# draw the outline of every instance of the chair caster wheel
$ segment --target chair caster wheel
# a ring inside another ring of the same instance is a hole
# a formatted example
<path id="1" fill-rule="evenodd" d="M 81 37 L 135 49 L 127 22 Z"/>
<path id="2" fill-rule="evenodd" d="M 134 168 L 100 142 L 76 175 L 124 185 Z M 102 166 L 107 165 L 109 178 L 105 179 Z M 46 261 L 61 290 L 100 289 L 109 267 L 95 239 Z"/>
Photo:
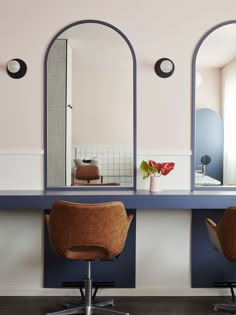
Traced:
<path id="1" fill-rule="evenodd" d="M 216 311 L 214 312 L 218 311 L 218 309 L 215 305 L 212 310 L 212 311 Z"/>

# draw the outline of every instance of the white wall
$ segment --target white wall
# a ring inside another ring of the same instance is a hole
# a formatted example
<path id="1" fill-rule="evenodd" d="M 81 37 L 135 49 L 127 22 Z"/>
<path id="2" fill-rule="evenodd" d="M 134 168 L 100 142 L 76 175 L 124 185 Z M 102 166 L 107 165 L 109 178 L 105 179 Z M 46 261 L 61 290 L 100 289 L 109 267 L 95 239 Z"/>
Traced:
<path id="1" fill-rule="evenodd" d="M 204 68 L 200 69 L 199 70 L 200 75 L 201 73 L 202 81 L 200 85 L 196 90 L 196 109 L 207 108 L 209 108 L 216 111 L 220 116 L 221 114 L 221 72 L 219 68 Z"/>
<path id="2" fill-rule="evenodd" d="M 112 24 L 124 32 L 133 45 L 137 58 L 137 133 L 139 160 L 144 156 L 148 158 L 152 156 L 177 162 L 175 171 L 166 178 L 165 188 L 190 189 L 191 113 L 191 62 L 194 49 L 202 35 L 210 28 L 219 23 L 235 18 L 236 0 L 227 0 L 227 7 L 222 0 L 177 1 L 171 0 L 162 1 L 158 0 L 103 0 L 102 5 L 100 0 L 71 0 L 69 4 L 64 0 L 39 1 L 23 0 L 19 6 L 16 0 L 1 0 L 0 38 L 2 42 L 0 60 L 1 109 L 0 122 L 0 148 L 5 152 L 1 159 L 1 168 L 0 185 L 1 189 L 38 189 L 43 186 L 43 166 L 41 153 L 33 161 L 35 171 L 31 171 L 32 160 L 27 150 L 37 152 L 43 149 L 44 120 L 43 88 L 44 78 L 44 59 L 47 47 L 51 40 L 60 29 L 73 22 L 83 19 L 99 19 Z M 112 294 L 147 294 L 151 295 L 206 294 L 218 294 L 220 290 L 194 290 L 190 288 L 190 227 L 191 221 L 190 210 L 153 210 L 139 209 L 137 215 L 137 290 L 110 290 Z M 24 212 L 1 210 L 0 244 L 6 261 L 0 264 L 0 294 L 18 295 L 51 294 L 63 294 L 63 291 L 42 289 L 43 260 L 42 247 L 42 216 L 33 210 Z M 9 60 L 16 57 L 24 59 L 28 67 L 27 75 L 20 80 L 13 80 L 6 74 L 5 67 Z M 174 61 L 176 68 L 174 75 L 168 79 L 162 79 L 156 76 L 153 69 L 156 61 L 162 57 L 169 57 Z M 153 251 L 153 244 L 147 241 L 155 239 L 156 251 Z M 25 249 L 12 251 L 9 242 L 16 248 Z M 17 233 L 20 237 L 13 236 L 12 226 Z M 139 185 L 147 186 L 147 182 L 139 181 Z M 166 234 L 167 227 L 173 227 L 170 232 Z M 161 237 L 165 232 L 164 247 Z M 6 289 L 6 277 L 10 286 Z M 11 150 L 18 154 L 12 156 Z M 26 156 L 22 158 L 22 153 L 26 152 Z M 164 248 L 169 250 L 163 253 Z"/>

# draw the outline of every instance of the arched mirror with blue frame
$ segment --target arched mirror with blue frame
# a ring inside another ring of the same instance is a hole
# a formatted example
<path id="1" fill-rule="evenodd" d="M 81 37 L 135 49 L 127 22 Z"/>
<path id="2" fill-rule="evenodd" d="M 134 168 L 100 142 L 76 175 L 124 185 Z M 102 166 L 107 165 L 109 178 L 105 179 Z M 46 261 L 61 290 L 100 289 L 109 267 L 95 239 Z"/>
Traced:
<path id="1" fill-rule="evenodd" d="M 219 24 L 208 31 L 200 40 L 194 52 L 192 64 L 192 151 L 192 189 L 236 189 L 236 144 L 235 140 L 236 132 L 236 125 L 235 121 L 236 113 L 236 20 Z"/>
<path id="2" fill-rule="evenodd" d="M 136 189 L 136 60 L 133 47 L 125 35 L 118 29 L 112 25 L 102 21 L 92 20 L 85 20 L 71 24 L 60 31 L 51 42 L 47 51 L 45 61 L 45 112 L 46 116 L 45 133 L 45 183 L 46 189 L 132 189 Z"/>

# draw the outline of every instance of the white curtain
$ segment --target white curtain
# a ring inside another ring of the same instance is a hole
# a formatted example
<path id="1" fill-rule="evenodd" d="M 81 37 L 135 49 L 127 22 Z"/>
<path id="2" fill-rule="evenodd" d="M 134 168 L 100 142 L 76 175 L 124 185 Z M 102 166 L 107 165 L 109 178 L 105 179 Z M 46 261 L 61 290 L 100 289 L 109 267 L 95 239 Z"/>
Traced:
<path id="1" fill-rule="evenodd" d="M 236 185 L 236 59 L 229 64 L 223 68 L 221 73 L 222 93 L 222 111 L 224 127 L 224 170 L 223 185 Z"/>

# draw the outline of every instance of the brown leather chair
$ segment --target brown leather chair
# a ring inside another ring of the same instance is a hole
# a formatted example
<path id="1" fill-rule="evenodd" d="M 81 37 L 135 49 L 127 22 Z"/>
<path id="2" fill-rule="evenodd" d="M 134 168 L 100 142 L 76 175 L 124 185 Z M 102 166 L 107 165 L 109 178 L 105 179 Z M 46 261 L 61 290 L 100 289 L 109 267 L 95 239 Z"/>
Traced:
<path id="1" fill-rule="evenodd" d="M 61 315 L 78 314 L 82 313 L 89 315 L 96 309 L 123 315 L 128 313 L 119 312 L 112 309 L 107 309 L 92 303 L 92 290 L 91 267 L 91 261 L 95 260 L 108 259 L 114 258 L 120 254 L 125 244 L 129 227 L 133 216 L 127 214 L 124 206 L 122 202 L 111 202 L 96 204 L 85 204 L 60 201 L 56 201 L 52 206 L 50 214 L 45 216 L 48 228 L 51 245 L 56 254 L 65 258 L 70 259 L 82 260 L 87 261 L 87 275 L 85 281 L 85 304 L 71 308 L 47 314 Z"/>
<path id="2" fill-rule="evenodd" d="M 220 252 L 227 259 L 233 262 L 236 262 L 236 206 L 232 206 L 225 210 L 223 215 L 218 224 L 215 223 L 212 219 L 208 218 L 205 219 L 205 223 L 206 223 L 210 240 L 214 248 Z M 232 312 L 236 313 L 236 303 L 235 302 L 231 303 L 226 303 L 214 304 L 213 311 L 221 310 L 220 311 Z M 233 283 L 227 283 L 231 290 L 232 300 L 235 300 L 235 297 L 233 289 Z"/>

